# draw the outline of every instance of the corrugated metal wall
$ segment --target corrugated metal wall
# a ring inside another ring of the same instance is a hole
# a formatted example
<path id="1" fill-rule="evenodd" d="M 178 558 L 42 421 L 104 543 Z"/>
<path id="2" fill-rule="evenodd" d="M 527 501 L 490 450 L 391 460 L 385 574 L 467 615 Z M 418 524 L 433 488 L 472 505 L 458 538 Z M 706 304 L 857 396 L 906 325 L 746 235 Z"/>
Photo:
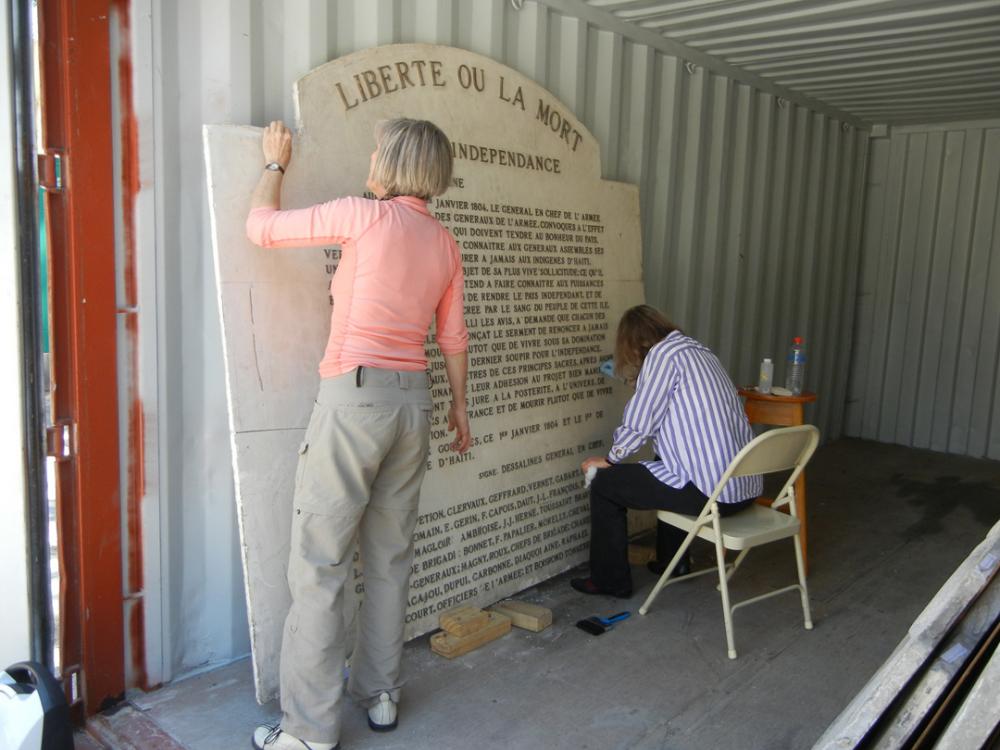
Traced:
<path id="1" fill-rule="evenodd" d="M 894 129 L 890 137 L 872 139 L 855 346 L 846 430 L 849 435 L 948 452 L 1000 460 L 1000 179 L 1000 120 L 975 124 Z"/>
<path id="2" fill-rule="evenodd" d="M 806 385 L 821 395 L 813 418 L 830 438 L 840 434 L 852 330 L 867 133 L 704 70 L 542 4 L 527 1 L 519 12 L 505 0 L 312 0 L 149 3 L 153 68 L 158 94 L 155 118 L 139 126 L 158 141 L 155 183 L 160 261 L 160 361 L 179 365 L 162 369 L 159 412 L 170 420 L 162 427 L 159 475 L 171 482 L 162 517 L 168 595 L 164 610 L 165 676 L 247 650 L 226 429 L 220 338 L 215 302 L 200 137 L 201 123 L 234 122 L 261 125 L 274 118 L 293 119 L 292 82 L 326 60 L 370 46 L 399 42 L 425 42 L 457 46 L 492 57 L 539 81 L 569 106 L 601 141 L 605 177 L 640 185 L 647 301 L 667 311 L 687 332 L 713 346 L 739 382 L 755 381 L 758 360 L 767 354 L 780 358 L 792 335 L 805 335 L 811 350 Z M 781 383 L 784 367 L 779 360 L 776 376 Z"/>

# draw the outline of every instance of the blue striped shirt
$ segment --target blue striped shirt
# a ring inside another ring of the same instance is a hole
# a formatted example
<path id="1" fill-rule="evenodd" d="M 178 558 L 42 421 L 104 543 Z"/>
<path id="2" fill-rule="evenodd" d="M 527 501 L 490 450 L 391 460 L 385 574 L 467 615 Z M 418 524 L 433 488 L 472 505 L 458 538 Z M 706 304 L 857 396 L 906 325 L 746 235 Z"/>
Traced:
<path id="1" fill-rule="evenodd" d="M 638 375 L 636 391 L 626 406 L 621 426 L 615 430 L 608 460 L 616 464 L 635 452 L 651 437 L 659 460 L 642 462 L 656 478 L 671 487 L 681 488 L 691 481 L 704 495 L 710 495 L 732 459 L 753 437 L 741 400 L 730 378 L 714 353 L 702 344 L 675 330 L 649 350 Z M 720 495 L 719 502 L 736 502 L 760 496 L 763 488 L 762 476 L 733 477 Z"/>

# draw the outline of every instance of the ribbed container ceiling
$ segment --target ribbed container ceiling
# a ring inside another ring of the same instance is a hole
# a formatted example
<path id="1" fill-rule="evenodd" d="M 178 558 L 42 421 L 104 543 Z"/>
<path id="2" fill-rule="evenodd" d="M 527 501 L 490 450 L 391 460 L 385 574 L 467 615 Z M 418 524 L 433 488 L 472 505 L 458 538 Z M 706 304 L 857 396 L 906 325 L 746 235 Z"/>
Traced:
<path id="1" fill-rule="evenodd" d="M 587 0 L 587 4 L 641 30 L 655 33 L 755 75 L 793 92 L 818 100 L 867 122 L 894 124 L 1000 117 L 1000 0 L 969 0 L 965 2 L 934 0 L 723 0 Z"/>

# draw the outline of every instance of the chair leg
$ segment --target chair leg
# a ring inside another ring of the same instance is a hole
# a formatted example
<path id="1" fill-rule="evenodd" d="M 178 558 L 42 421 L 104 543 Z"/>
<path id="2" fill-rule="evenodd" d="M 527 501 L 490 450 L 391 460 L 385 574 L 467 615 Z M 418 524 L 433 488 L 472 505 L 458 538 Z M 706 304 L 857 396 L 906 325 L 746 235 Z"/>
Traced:
<path id="1" fill-rule="evenodd" d="M 737 659 L 737 653 L 735 648 L 734 639 L 732 617 L 732 610 L 730 606 L 728 587 L 728 579 L 725 562 L 724 549 L 720 540 L 721 536 L 717 529 L 717 539 L 716 544 L 717 562 L 720 582 L 719 586 L 723 607 L 729 659 Z"/>
<path id="2" fill-rule="evenodd" d="M 810 631 L 813 627 L 809 603 L 804 564 L 804 557 L 800 538 L 799 534 L 795 534 L 793 538 L 799 581 L 800 594 L 804 618 L 804 628 Z"/>
<path id="3" fill-rule="evenodd" d="M 748 548 L 741 551 L 732 565 L 729 570 L 727 576 L 727 581 L 731 580 L 732 577 L 747 555 L 751 549 Z"/>
<path id="4" fill-rule="evenodd" d="M 678 563 L 691 544 L 695 535 L 695 531 L 693 529 L 687 536 L 662 574 L 659 579 L 639 610 L 640 615 L 646 615 L 650 606 L 664 586 L 668 583 L 671 574 Z"/>
<path id="5" fill-rule="evenodd" d="M 731 580 L 736 571 L 747 555 L 750 550 L 749 548 L 741 551 L 733 563 L 727 567 L 727 576 L 726 578 L 727 582 Z M 716 589 L 721 591 L 721 585 L 717 585 Z M 725 547 L 724 549 L 724 555 L 725 553 Z"/>

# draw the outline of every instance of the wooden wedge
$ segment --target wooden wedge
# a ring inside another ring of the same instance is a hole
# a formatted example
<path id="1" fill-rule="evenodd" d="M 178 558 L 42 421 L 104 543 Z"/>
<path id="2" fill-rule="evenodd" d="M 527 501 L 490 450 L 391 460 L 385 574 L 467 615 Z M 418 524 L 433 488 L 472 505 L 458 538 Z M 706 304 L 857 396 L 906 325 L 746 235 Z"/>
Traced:
<path id="1" fill-rule="evenodd" d="M 650 561 L 656 559 L 656 550 L 654 546 L 634 543 L 628 544 L 628 556 L 629 564 L 633 566 L 644 566 Z"/>
<path id="2" fill-rule="evenodd" d="M 439 618 L 439 626 L 451 635 L 461 637 L 469 635 L 487 626 L 489 619 L 488 613 L 479 608 L 468 605 L 463 605 L 442 613 Z"/>
<path id="3" fill-rule="evenodd" d="M 490 611 L 499 613 L 510 618 L 513 626 L 534 632 L 540 632 L 552 624 L 552 611 L 542 606 L 516 600 L 505 600 L 490 607 Z"/>
<path id="4" fill-rule="evenodd" d="M 435 653 L 450 659 L 463 655 L 489 642 L 501 637 L 511 630 L 511 619 L 497 612 L 488 612 L 487 615 L 489 620 L 486 626 L 469 635 L 458 637 L 445 632 L 440 632 L 433 635 L 430 640 L 431 648 Z"/>

